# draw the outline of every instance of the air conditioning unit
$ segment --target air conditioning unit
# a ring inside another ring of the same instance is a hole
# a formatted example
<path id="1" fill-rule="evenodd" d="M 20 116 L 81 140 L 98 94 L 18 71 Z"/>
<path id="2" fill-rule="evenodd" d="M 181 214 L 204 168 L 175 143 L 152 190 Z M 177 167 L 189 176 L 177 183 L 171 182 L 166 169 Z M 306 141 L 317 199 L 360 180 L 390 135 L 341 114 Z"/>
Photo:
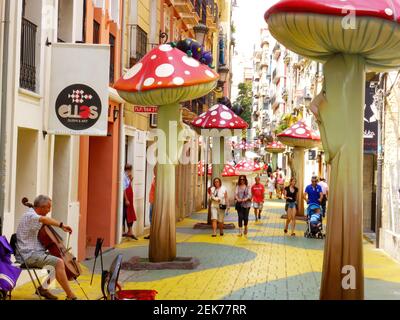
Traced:
<path id="1" fill-rule="evenodd" d="M 150 114 L 150 127 L 152 128 L 156 128 L 157 126 L 157 114 Z"/>

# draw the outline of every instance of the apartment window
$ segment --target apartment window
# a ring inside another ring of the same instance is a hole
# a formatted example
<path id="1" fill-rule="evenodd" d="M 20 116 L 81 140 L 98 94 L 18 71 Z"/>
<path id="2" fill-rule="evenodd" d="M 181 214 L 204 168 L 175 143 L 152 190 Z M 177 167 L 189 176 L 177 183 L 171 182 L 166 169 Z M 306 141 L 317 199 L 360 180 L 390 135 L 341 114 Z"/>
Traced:
<path id="1" fill-rule="evenodd" d="M 20 68 L 20 87 L 32 91 L 36 92 L 36 44 L 37 26 L 33 23 L 23 17 L 22 19 L 21 38 L 21 45 Z"/>
<path id="2" fill-rule="evenodd" d="M 115 36 L 111 34 L 109 35 L 110 53 L 110 83 L 114 83 L 115 64 Z"/>
<path id="3" fill-rule="evenodd" d="M 93 43 L 95 44 L 99 44 L 100 42 L 100 24 L 96 21 L 94 21 L 93 24 Z"/>
<path id="4" fill-rule="evenodd" d="M 147 52 L 148 36 L 146 32 L 141 28 L 137 25 L 132 25 L 131 28 L 131 39 L 130 60 L 130 67 L 131 67 L 135 64 L 141 59 L 142 59 Z"/>

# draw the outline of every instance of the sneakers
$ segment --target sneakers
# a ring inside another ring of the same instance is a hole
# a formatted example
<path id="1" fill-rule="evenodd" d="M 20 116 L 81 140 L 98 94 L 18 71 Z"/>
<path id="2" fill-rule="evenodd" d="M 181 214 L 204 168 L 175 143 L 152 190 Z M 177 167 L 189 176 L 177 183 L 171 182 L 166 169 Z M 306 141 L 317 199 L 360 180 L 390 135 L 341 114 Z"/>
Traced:
<path id="1" fill-rule="evenodd" d="M 76 297 L 66 297 L 65 301 L 66 300 L 78 300 L 78 298 Z"/>
<path id="2" fill-rule="evenodd" d="M 57 300 L 58 298 L 58 297 L 54 295 L 49 291 L 41 286 L 40 286 L 35 293 L 37 295 L 39 295 L 45 298 L 45 299 L 52 300 Z"/>
<path id="3" fill-rule="evenodd" d="M 149 240 L 150 239 L 150 235 L 146 236 L 145 235 L 144 239 Z"/>

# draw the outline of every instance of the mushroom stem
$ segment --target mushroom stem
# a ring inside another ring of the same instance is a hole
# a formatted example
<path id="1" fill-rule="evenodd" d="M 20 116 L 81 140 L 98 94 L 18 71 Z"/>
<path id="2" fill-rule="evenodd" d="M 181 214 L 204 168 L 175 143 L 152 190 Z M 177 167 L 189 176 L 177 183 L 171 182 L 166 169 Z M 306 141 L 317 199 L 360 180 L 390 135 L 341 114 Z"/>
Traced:
<path id="1" fill-rule="evenodd" d="M 278 165 L 278 155 L 277 153 L 273 153 L 272 156 L 272 168 L 274 172 L 277 169 Z"/>
<path id="2" fill-rule="evenodd" d="M 331 167 L 329 186 L 329 200 L 327 228 L 327 236 L 325 245 L 320 299 L 364 299 L 362 240 L 362 176 L 363 160 L 362 156 L 363 144 L 363 119 L 365 95 L 365 62 L 361 56 L 346 54 L 337 54 L 326 63 L 324 69 L 326 85 L 326 103 L 321 104 L 318 109 L 318 116 L 321 128 L 323 143 L 329 154 Z"/>
<path id="3" fill-rule="evenodd" d="M 294 147 L 293 152 L 294 156 L 293 159 L 294 173 L 291 175 L 295 174 L 296 181 L 296 185 L 299 191 L 298 194 L 298 207 L 296 212 L 296 216 L 300 216 L 303 217 L 304 215 L 304 171 L 305 161 L 304 157 L 305 149 L 300 147 Z"/>
<path id="4" fill-rule="evenodd" d="M 155 204 L 151 227 L 151 234 L 149 248 L 149 260 L 152 262 L 158 262 L 173 261 L 176 256 L 176 243 L 175 188 L 175 165 L 178 158 L 178 146 L 176 132 L 173 135 L 170 131 L 170 126 L 173 131 L 174 125 L 174 121 L 177 125 L 180 118 L 180 104 L 173 104 L 159 107 L 158 116 L 158 129 L 165 133 L 166 139 L 165 151 L 166 153 L 166 160 L 164 164 L 160 160 L 157 165 L 157 174 L 155 194 Z"/>
<path id="5" fill-rule="evenodd" d="M 225 140 L 224 136 L 220 136 L 222 137 L 214 137 L 213 140 L 213 144 L 212 165 L 212 178 L 221 178 L 221 174 L 222 174 L 225 162 Z"/>

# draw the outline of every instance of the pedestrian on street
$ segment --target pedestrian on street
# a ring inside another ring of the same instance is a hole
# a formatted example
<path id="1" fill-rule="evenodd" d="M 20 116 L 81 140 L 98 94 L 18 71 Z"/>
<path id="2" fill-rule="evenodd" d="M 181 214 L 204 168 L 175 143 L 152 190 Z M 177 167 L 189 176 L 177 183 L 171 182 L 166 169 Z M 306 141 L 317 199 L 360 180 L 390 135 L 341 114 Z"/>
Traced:
<path id="1" fill-rule="evenodd" d="M 274 173 L 273 172 L 272 165 L 269 161 L 267 169 L 267 175 L 270 176 L 270 174 Z"/>
<path id="2" fill-rule="evenodd" d="M 221 178 L 214 178 L 213 182 L 213 186 L 210 191 L 211 209 L 211 216 L 213 232 L 212 237 L 216 237 L 217 223 L 220 231 L 220 236 L 224 235 L 223 229 L 224 227 L 224 218 L 225 212 L 229 210 L 229 206 L 227 190 L 222 184 Z"/>
<path id="3" fill-rule="evenodd" d="M 289 224 L 291 223 L 291 236 L 295 236 L 296 218 L 297 209 L 298 189 L 296 186 L 296 179 L 292 176 L 289 186 L 287 186 L 284 190 L 284 199 L 286 199 L 286 203 L 285 208 L 287 213 L 287 217 L 285 225 L 284 231 L 285 235 L 288 231 Z"/>
<path id="4" fill-rule="evenodd" d="M 236 203 L 235 207 L 238 213 L 239 236 L 243 236 L 242 229 L 244 223 L 244 235 L 247 235 L 248 231 L 248 221 L 249 213 L 251 206 L 251 201 L 252 197 L 250 188 L 248 186 L 248 181 L 246 175 L 240 175 L 238 180 L 238 184 L 236 188 L 235 197 Z"/>
<path id="5" fill-rule="evenodd" d="M 325 180 L 326 179 L 322 177 L 321 176 L 320 181 L 318 184 L 321 188 L 322 189 L 323 197 L 321 202 L 322 212 L 322 216 L 325 217 L 326 212 L 326 208 L 328 197 L 329 187 Z"/>
<path id="6" fill-rule="evenodd" d="M 156 179 L 157 166 L 154 166 L 153 173 L 154 174 L 153 177 L 149 193 L 149 221 L 151 225 L 152 220 L 155 197 L 155 193 Z M 149 235 L 145 237 L 143 238 L 145 239 L 150 239 L 150 235 Z"/>
<path id="7" fill-rule="evenodd" d="M 253 203 L 255 217 L 256 223 L 260 218 L 261 220 L 261 213 L 263 208 L 263 204 L 265 195 L 265 190 L 264 185 L 260 182 L 260 178 L 258 175 L 255 179 L 255 184 L 252 186 L 251 191 Z"/>
<path id="8" fill-rule="evenodd" d="M 279 199 L 281 199 L 283 194 L 284 188 L 284 179 L 281 173 L 279 173 L 278 176 L 276 183 L 277 185 L 277 195 Z"/>
<path id="9" fill-rule="evenodd" d="M 275 190 L 275 179 L 273 174 L 271 173 L 269 173 L 267 180 L 267 187 L 269 194 L 270 199 L 272 199 L 272 196 Z"/>
<path id="10" fill-rule="evenodd" d="M 311 184 L 306 187 L 304 194 L 304 198 L 309 206 L 309 204 L 314 204 L 321 205 L 323 195 L 321 186 L 318 185 L 318 178 L 314 175 L 311 180 Z"/>
<path id="11" fill-rule="evenodd" d="M 134 196 L 132 183 L 133 179 L 132 172 L 132 165 L 126 163 L 123 181 L 124 195 L 123 218 L 123 236 L 134 239 L 134 240 L 138 240 L 136 236 L 132 232 L 133 223 L 137 220 L 136 215 L 134 207 Z M 125 221 L 129 231 L 125 234 Z"/>

